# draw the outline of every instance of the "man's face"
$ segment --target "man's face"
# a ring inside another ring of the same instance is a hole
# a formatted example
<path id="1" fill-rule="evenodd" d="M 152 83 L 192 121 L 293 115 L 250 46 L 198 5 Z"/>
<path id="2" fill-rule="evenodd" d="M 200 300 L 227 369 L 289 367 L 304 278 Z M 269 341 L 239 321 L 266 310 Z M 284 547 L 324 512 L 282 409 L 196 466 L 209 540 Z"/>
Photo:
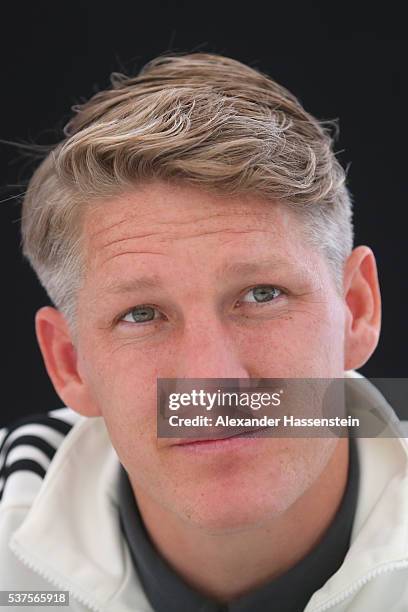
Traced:
<path id="1" fill-rule="evenodd" d="M 177 440 L 156 438 L 156 383 L 158 378 L 211 378 L 342 377 L 344 373 L 344 302 L 337 294 L 331 272 L 323 256 L 307 244 L 301 230 L 301 219 L 283 206 L 254 197 L 221 197 L 187 186 L 170 186 L 157 181 L 115 199 L 99 203 L 86 213 L 84 227 L 87 273 L 79 298 L 77 354 L 80 374 L 106 423 L 113 444 L 132 481 L 136 494 L 144 495 L 188 521 L 214 531 L 257 523 L 288 509 L 317 478 L 334 451 L 334 440 L 312 439 L 259 438 L 248 444 L 219 446 L 208 452 L 193 450 L 190 446 L 175 444 Z M 255 287 L 270 285 L 273 299 L 257 304 Z"/>

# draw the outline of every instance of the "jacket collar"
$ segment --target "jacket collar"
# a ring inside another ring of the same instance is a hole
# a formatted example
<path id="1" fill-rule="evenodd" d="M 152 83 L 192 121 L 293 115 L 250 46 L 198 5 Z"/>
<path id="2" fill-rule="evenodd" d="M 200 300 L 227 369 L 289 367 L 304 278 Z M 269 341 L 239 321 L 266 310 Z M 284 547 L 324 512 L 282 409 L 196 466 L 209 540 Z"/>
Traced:
<path id="1" fill-rule="evenodd" d="M 61 445 L 50 467 L 40 491 L 22 524 L 13 535 L 9 545 L 22 562 L 60 588 L 71 591 L 71 595 L 96 612 L 103 611 L 126 612 L 133 609 L 139 612 L 152 612 L 132 563 L 128 549 L 121 532 L 118 509 L 118 492 L 119 460 L 110 442 L 103 418 L 81 418 Z M 406 538 L 408 529 L 408 446 L 401 430 L 398 437 L 357 439 L 361 478 L 359 497 L 350 548 L 342 566 L 312 597 L 306 608 L 307 612 L 330 609 L 339 601 L 368 580 L 381 568 L 394 569 L 408 563 L 408 544 Z M 349 414 L 360 416 L 363 403 L 365 418 L 377 418 L 379 414 L 398 429 L 395 414 L 383 397 L 368 380 L 352 387 L 348 406 Z M 355 372 L 345 372 L 346 377 L 351 380 L 363 377 Z"/>

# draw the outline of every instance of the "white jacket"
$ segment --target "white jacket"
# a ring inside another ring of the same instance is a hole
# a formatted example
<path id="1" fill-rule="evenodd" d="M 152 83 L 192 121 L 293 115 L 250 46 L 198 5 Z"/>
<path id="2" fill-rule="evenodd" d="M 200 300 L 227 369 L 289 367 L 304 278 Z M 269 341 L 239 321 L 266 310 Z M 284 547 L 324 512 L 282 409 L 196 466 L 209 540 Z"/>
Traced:
<path id="1" fill-rule="evenodd" d="M 50 463 L 38 449 L 24 448 L 25 455 L 47 467 L 44 479 L 29 471 L 15 471 L 7 479 L 0 507 L 0 590 L 68 590 L 70 594 L 70 608 L 51 607 L 45 609 L 106 612 L 152 612 L 136 573 L 118 521 L 118 458 L 111 444 L 102 418 L 83 418 L 66 408 L 48 414 L 75 423 L 67 436 L 62 436 L 54 431 L 48 432 L 58 449 Z M 398 437 L 357 439 L 360 468 L 360 488 L 350 547 L 342 567 L 313 595 L 304 612 L 408 612 L 408 442 L 400 428 Z M 376 419 L 378 410 L 393 426 L 399 428 L 395 414 L 375 387 L 365 379 L 365 383 L 352 391 L 352 401 L 348 409 L 350 414 Z M 30 425 L 23 425 L 10 436 L 8 441 L 27 432 Z M 19 458 L 10 458 L 12 452 L 23 452 L 23 447 L 17 447 L 9 453 L 8 463 Z M 348 379 L 363 378 L 355 372 L 345 372 Z M 23 606 L 21 610 L 38 610 L 38 607 Z"/>

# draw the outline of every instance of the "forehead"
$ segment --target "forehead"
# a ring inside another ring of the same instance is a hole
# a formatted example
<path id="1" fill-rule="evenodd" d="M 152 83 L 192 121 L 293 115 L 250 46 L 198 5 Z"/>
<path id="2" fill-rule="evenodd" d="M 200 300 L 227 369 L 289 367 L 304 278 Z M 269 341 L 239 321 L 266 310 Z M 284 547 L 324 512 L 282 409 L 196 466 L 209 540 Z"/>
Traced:
<path id="1" fill-rule="evenodd" d="M 321 283 L 322 278 L 328 276 L 327 264 L 318 252 L 307 244 L 302 231 L 301 218 L 282 204 L 251 196 L 232 197 L 220 196 L 187 186 L 167 186 L 159 183 L 138 188 L 114 198 L 93 204 L 85 214 L 83 221 L 83 245 L 85 260 L 85 276 L 80 296 L 86 296 L 88 305 L 93 300 L 108 309 L 112 302 L 134 298 L 136 293 L 152 298 L 159 291 L 195 296 L 225 282 L 248 282 L 267 273 L 278 283 L 293 282 L 303 287 L 308 282 Z"/>
<path id="2" fill-rule="evenodd" d="M 201 189 L 183 185 L 168 185 L 157 182 L 140 187 L 112 199 L 94 203 L 85 214 L 83 230 L 86 254 L 90 257 L 103 250 L 107 251 L 131 239 L 135 243 L 151 242 L 154 238 L 164 242 L 227 234 L 242 234 L 254 232 L 273 234 L 276 240 L 280 236 L 282 243 L 290 244 L 289 236 L 300 230 L 299 222 L 291 211 L 278 202 L 272 202 L 253 195 L 227 196 L 210 193 Z"/>
<path id="3" fill-rule="evenodd" d="M 283 274 L 291 273 L 304 276 L 321 266 L 320 256 L 305 242 L 300 217 L 282 204 L 250 195 L 232 197 L 216 195 L 197 188 L 183 185 L 170 185 L 157 182 L 139 187 L 112 199 L 94 203 L 85 214 L 83 232 L 86 270 L 84 287 L 99 293 L 123 291 L 123 287 L 146 289 L 162 285 L 183 286 L 206 279 L 210 282 L 224 278 L 229 275 L 251 274 L 262 266 L 264 270 L 277 271 Z"/>

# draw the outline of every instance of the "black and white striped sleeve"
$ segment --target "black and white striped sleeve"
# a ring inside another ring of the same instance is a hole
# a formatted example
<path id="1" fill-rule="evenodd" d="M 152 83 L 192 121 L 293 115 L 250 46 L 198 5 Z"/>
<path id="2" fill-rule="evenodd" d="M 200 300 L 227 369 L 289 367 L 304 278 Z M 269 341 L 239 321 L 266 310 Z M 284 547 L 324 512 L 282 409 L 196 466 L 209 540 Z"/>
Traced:
<path id="1" fill-rule="evenodd" d="M 56 451 L 79 417 L 71 408 L 62 408 L 42 414 L 35 414 L 19 420 L 0 431 L 0 501 L 7 487 L 12 489 L 19 486 L 19 501 L 24 501 L 21 497 L 31 497 L 38 490 Z"/>

